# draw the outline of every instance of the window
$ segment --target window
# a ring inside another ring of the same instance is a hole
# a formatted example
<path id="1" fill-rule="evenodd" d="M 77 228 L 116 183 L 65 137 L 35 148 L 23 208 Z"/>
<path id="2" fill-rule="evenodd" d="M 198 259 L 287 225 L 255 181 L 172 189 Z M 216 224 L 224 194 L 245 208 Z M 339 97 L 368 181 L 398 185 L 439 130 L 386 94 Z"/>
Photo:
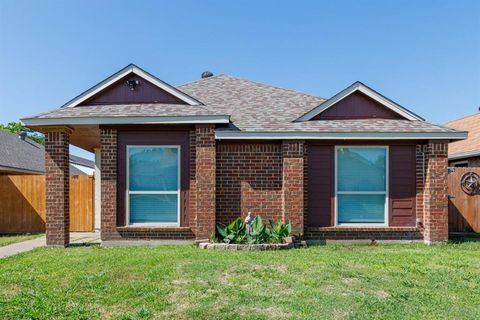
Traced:
<path id="1" fill-rule="evenodd" d="M 337 225 L 353 225 L 357 224 L 366 225 L 388 225 L 387 207 L 388 169 L 388 147 L 349 147 L 336 147 L 336 194 L 336 221 Z"/>
<path id="2" fill-rule="evenodd" d="M 129 224 L 179 225 L 180 205 L 180 146 L 127 146 L 127 220 Z"/>

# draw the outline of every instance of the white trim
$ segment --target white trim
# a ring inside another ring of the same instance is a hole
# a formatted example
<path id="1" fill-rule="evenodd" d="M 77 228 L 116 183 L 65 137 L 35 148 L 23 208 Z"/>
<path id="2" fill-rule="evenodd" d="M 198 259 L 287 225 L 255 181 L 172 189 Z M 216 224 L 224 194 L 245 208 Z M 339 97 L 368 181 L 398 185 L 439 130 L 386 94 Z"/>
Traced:
<path id="1" fill-rule="evenodd" d="M 391 110 L 404 117 L 409 120 L 418 120 L 423 121 L 425 120 L 412 112 L 402 107 L 396 103 L 388 99 L 362 83 L 357 81 L 350 86 L 335 95 L 331 98 L 325 101 L 318 106 L 297 119 L 297 121 L 306 121 L 310 120 L 317 115 L 334 105 L 354 92 L 359 91 Z"/>
<path id="2" fill-rule="evenodd" d="M 358 228 L 367 227 L 389 227 L 389 146 L 387 145 L 336 145 L 334 152 L 334 176 L 334 223 L 335 227 L 360 227 Z M 338 191 L 338 186 L 337 182 L 338 176 L 338 148 L 381 148 L 385 149 L 386 153 L 385 164 L 385 191 L 342 191 Z M 378 194 L 385 195 L 385 200 L 384 223 L 338 223 L 338 199 L 337 194 L 371 194 L 373 195 Z"/>
<path id="3" fill-rule="evenodd" d="M 181 208 L 181 180 L 180 182 L 181 176 L 181 145 L 126 145 L 126 171 L 125 202 L 125 206 L 126 226 L 149 226 L 162 227 L 169 226 L 180 227 L 181 212 L 180 214 Z M 177 176 L 177 191 L 129 191 L 129 154 L 128 150 L 132 148 L 174 148 L 178 150 L 178 154 L 177 161 L 178 165 Z M 177 222 L 173 223 L 169 222 L 157 223 L 130 223 L 129 196 L 131 194 L 177 194 Z"/>
<path id="4" fill-rule="evenodd" d="M 62 108 L 67 108 L 74 107 L 78 105 L 87 100 L 99 92 L 103 90 L 115 82 L 119 80 L 128 74 L 133 73 L 139 76 L 152 83 L 161 89 L 171 94 L 185 102 L 190 105 L 200 105 L 201 103 L 197 100 L 191 97 L 172 86 L 168 84 L 148 73 L 143 70 L 135 65 L 131 64 L 89 89 L 78 96 L 74 98 L 62 106 Z"/>
<path id="5" fill-rule="evenodd" d="M 480 150 L 473 150 L 475 151 L 457 152 L 459 153 L 450 154 L 448 157 L 449 160 L 454 160 L 480 156 Z"/>
<path id="6" fill-rule="evenodd" d="M 95 160 L 94 186 L 94 190 L 95 198 L 94 196 L 95 210 L 95 229 L 100 230 L 101 228 L 101 148 L 94 148 Z"/>
<path id="7" fill-rule="evenodd" d="M 288 139 L 317 140 L 343 140 L 347 139 L 352 140 L 389 140 L 434 139 L 466 139 L 468 134 L 462 131 L 450 132 L 373 132 L 283 132 L 255 132 L 237 131 L 215 130 L 215 138 L 220 140 L 239 139 L 248 139 L 253 140 L 257 139 L 278 140 Z"/>
<path id="8" fill-rule="evenodd" d="M 195 123 L 228 124 L 230 116 L 225 115 L 213 115 L 209 116 L 182 116 L 160 117 L 127 117 L 129 116 L 121 117 L 80 117 L 58 118 L 32 118 L 22 119 L 23 123 L 28 126 L 55 125 L 77 125 L 118 124 L 191 124 Z"/>

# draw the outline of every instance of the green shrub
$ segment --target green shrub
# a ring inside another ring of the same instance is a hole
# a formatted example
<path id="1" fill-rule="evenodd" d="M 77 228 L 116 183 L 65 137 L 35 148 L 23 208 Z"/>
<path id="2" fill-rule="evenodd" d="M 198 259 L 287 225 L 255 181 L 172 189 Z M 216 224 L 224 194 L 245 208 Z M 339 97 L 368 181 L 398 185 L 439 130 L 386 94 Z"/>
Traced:
<path id="1" fill-rule="evenodd" d="M 271 236 L 273 240 L 273 242 L 277 242 L 277 243 L 281 242 L 283 238 L 288 237 L 291 232 L 291 225 L 290 223 L 286 224 L 279 220 L 277 224 L 275 224 L 270 218 L 271 232 Z"/>
<path id="2" fill-rule="evenodd" d="M 250 233 L 247 232 L 247 227 L 240 217 L 237 218 L 228 225 L 217 224 L 217 229 L 220 241 L 229 244 L 246 244 L 281 243 L 282 239 L 290 235 L 291 231 L 291 223 L 286 224 L 280 221 L 275 224 L 272 219 L 270 222 L 271 229 L 263 224 L 263 222 L 260 216 L 257 216 L 252 220 Z"/>

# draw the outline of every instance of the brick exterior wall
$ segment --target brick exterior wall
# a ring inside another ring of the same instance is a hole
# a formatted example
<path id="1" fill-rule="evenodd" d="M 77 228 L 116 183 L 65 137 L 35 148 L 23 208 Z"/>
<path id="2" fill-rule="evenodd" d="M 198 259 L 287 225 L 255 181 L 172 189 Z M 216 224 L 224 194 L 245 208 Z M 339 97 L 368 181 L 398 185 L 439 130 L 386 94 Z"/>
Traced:
<path id="1" fill-rule="evenodd" d="M 216 184 L 217 188 L 216 205 L 216 215 L 217 223 L 227 224 L 239 216 L 245 217 L 249 211 L 255 216 L 260 215 L 264 221 L 271 219 L 276 221 L 283 218 L 282 213 L 282 147 L 280 143 L 251 143 L 217 142 Z"/>
<path id="2" fill-rule="evenodd" d="M 211 235 L 215 233 L 215 208 L 216 186 L 216 146 L 214 130 L 215 125 L 196 125 L 195 129 L 196 133 L 195 153 L 196 161 L 195 175 L 196 179 L 195 187 L 196 199 L 196 206 L 195 231 L 197 239 L 208 239 Z"/>
<path id="3" fill-rule="evenodd" d="M 419 226 L 423 226 L 424 214 L 424 185 L 425 181 L 426 165 L 427 165 L 425 156 L 426 152 L 426 145 L 422 144 L 418 144 L 416 147 L 416 218 Z"/>
<path id="4" fill-rule="evenodd" d="M 69 225 L 70 221 L 69 216 L 69 143 L 71 131 L 67 128 L 58 128 L 45 132 L 45 152 L 46 198 L 46 243 L 50 246 L 65 246 L 69 244 Z"/>
<path id="5" fill-rule="evenodd" d="M 282 174 L 282 193 L 283 215 L 283 221 L 292 223 L 292 234 L 303 234 L 304 228 L 304 151 L 305 145 L 303 141 L 283 141 L 282 146 L 283 167 Z"/>
<path id="6" fill-rule="evenodd" d="M 185 240 L 189 240 L 194 239 L 194 235 L 190 227 L 161 227 L 157 228 L 143 227 L 117 227 L 117 230 L 120 235 L 122 239 L 136 239 L 145 240 L 166 239 Z"/>
<path id="7" fill-rule="evenodd" d="M 121 238 L 120 234 L 116 231 L 117 221 L 117 129 L 100 129 L 101 151 L 101 240 L 108 240 L 117 239 Z"/>
<path id="8" fill-rule="evenodd" d="M 423 222 L 424 228 L 424 239 L 426 243 L 439 242 L 448 240 L 448 190 L 447 186 L 448 172 L 448 141 L 429 141 L 426 147 L 426 161 L 427 165 L 425 174 L 424 197 L 424 218 Z"/>
<path id="9" fill-rule="evenodd" d="M 416 227 L 399 227 L 377 228 L 349 228 L 341 227 L 343 228 L 329 227 L 320 227 L 318 228 L 306 228 L 305 233 L 305 239 L 310 240 L 420 240 L 424 238 L 421 233 Z"/>

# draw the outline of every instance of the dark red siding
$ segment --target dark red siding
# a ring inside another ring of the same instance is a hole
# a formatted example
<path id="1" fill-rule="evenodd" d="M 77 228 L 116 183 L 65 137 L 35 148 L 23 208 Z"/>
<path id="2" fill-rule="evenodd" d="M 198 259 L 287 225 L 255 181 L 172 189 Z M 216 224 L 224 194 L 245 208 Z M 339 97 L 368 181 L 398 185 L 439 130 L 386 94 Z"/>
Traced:
<path id="1" fill-rule="evenodd" d="M 189 180 L 189 160 L 190 152 L 189 145 L 190 135 L 189 131 L 118 131 L 118 197 L 117 220 L 117 226 L 122 226 L 126 225 L 126 210 L 125 206 L 126 186 L 126 145 L 180 145 L 181 151 L 181 165 L 180 169 L 181 175 L 181 218 L 180 225 L 187 227 L 189 226 Z"/>
<path id="2" fill-rule="evenodd" d="M 392 145 L 389 149 L 389 206 L 390 210 L 389 225 L 407 227 L 416 225 L 416 212 L 415 208 L 416 190 L 416 153 L 414 145 Z"/>
<path id="3" fill-rule="evenodd" d="M 88 100 L 81 104 L 84 105 L 96 105 L 119 104 L 150 103 L 186 104 L 182 100 L 161 89 L 144 79 L 134 74 L 129 74 L 111 85 L 107 88 L 93 96 Z M 125 83 L 129 80 L 136 80 L 140 82 L 132 92 L 131 88 Z"/>
<path id="4" fill-rule="evenodd" d="M 331 120 L 354 119 L 366 119 L 370 118 L 387 119 L 406 119 L 398 114 L 360 92 L 354 92 L 313 118 L 313 120 Z"/>
<path id="5" fill-rule="evenodd" d="M 330 145 L 310 145 L 308 148 L 308 206 L 307 227 L 324 227 L 333 225 L 334 191 L 334 146 Z"/>

